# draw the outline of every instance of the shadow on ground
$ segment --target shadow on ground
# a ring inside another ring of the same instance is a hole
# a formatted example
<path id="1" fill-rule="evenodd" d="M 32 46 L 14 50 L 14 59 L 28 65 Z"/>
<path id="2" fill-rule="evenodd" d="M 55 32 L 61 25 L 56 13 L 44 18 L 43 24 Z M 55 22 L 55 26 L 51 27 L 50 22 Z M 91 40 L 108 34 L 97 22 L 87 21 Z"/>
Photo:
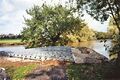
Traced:
<path id="1" fill-rule="evenodd" d="M 71 64 L 67 66 L 67 70 L 66 71 L 68 78 L 68 80 L 120 80 L 120 66 L 118 69 L 118 67 L 113 64 L 115 63 L 107 63 L 109 62 L 105 63 L 93 64 Z"/>
<path id="2" fill-rule="evenodd" d="M 61 66 L 57 67 L 53 66 L 53 67 L 46 69 L 42 67 L 29 74 L 25 76 L 27 78 L 24 80 L 68 80 L 67 77 L 66 73 L 64 68 L 60 67 Z"/>

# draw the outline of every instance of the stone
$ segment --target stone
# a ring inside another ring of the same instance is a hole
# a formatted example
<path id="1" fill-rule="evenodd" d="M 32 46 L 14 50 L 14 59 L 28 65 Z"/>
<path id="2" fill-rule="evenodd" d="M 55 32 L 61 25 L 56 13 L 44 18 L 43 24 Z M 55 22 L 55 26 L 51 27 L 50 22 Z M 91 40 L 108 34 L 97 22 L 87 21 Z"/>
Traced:
<path id="1" fill-rule="evenodd" d="M 104 56 L 89 48 L 84 47 L 80 47 L 78 48 L 72 48 L 73 57 L 76 64 L 77 63 L 98 63 L 107 62 L 108 60 L 109 59 Z"/>
<path id="2" fill-rule="evenodd" d="M 0 80 L 10 80 L 10 79 L 5 70 L 5 68 L 0 68 Z"/>
<path id="3" fill-rule="evenodd" d="M 68 80 L 65 70 L 65 69 L 61 67 L 56 67 L 58 66 L 54 67 L 55 66 L 52 67 L 47 69 L 43 68 L 42 67 L 32 72 L 27 75 L 26 75 L 24 80 Z"/>

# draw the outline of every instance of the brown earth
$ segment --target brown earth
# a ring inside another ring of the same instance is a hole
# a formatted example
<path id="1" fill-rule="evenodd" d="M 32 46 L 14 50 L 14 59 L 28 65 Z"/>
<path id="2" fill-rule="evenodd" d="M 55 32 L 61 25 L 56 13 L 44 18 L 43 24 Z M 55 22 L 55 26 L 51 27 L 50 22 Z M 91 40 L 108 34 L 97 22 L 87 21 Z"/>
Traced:
<path id="1" fill-rule="evenodd" d="M 5 59 L 7 58 L 1 58 L 0 56 L 0 66 L 4 66 L 2 67 L 9 66 L 13 66 L 18 67 L 16 66 L 20 67 L 18 66 L 24 66 L 30 64 L 38 64 L 45 67 L 54 66 L 60 66 L 63 65 L 61 66 L 67 65 L 65 64 L 69 62 L 61 62 L 56 60 L 52 61 L 54 60 L 41 61 L 19 61 L 21 60 L 16 61 L 12 61 Z"/>

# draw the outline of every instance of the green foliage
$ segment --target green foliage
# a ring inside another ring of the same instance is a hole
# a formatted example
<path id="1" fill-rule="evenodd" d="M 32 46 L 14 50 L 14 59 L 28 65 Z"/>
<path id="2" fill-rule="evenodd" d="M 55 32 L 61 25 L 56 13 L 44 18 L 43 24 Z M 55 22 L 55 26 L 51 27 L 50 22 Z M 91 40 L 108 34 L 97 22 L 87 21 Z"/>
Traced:
<path id="1" fill-rule="evenodd" d="M 99 39 L 111 39 L 111 36 L 106 32 L 95 32 L 96 38 Z"/>
<path id="2" fill-rule="evenodd" d="M 94 40 L 96 39 L 95 32 L 91 29 L 89 27 L 85 26 L 86 27 L 83 27 L 79 33 L 79 35 L 78 39 L 81 41 L 85 41 Z"/>
<path id="3" fill-rule="evenodd" d="M 119 43 L 120 39 L 120 35 L 119 30 L 117 27 L 115 22 L 113 18 L 110 18 L 108 30 L 108 32 L 113 39 L 112 41 L 115 42 L 113 46 L 111 47 L 110 51 L 110 55 L 111 61 L 115 63 L 115 67 L 118 68 L 117 71 L 119 69 L 120 65 L 120 41 Z M 119 17 L 115 15 L 115 17 L 118 23 L 119 26 L 120 24 L 120 18 Z"/>
<path id="4" fill-rule="evenodd" d="M 76 0 L 77 2 L 77 8 L 80 10 L 84 10 L 90 15 L 97 20 L 102 22 L 106 21 L 109 17 L 112 17 L 114 21 L 114 23 L 117 27 L 119 31 L 120 34 L 120 28 L 119 24 L 120 20 L 120 3 L 119 5 L 120 1 L 118 0 Z"/>
<path id="5" fill-rule="evenodd" d="M 109 16 L 108 12 L 107 14 L 107 9 L 110 8 L 106 5 L 108 5 L 107 2 L 107 0 L 76 0 L 77 2 L 77 6 L 78 4 L 77 8 L 79 9 L 86 10 L 87 13 L 97 20 L 104 21 L 106 21 Z"/>
<path id="6" fill-rule="evenodd" d="M 112 39 L 114 39 L 118 33 L 118 29 L 114 26 L 110 26 L 108 27 L 108 31 L 109 37 L 110 35 Z"/>
<path id="7" fill-rule="evenodd" d="M 115 42 L 111 49 L 110 50 L 110 58 L 114 61 L 116 61 L 116 63 L 120 68 L 120 35 L 117 35 L 114 41 L 115 41 Z M 113 58 L 113 56 L 114 56 L 114 57 Z"/>
<path id="8" fill-rule="evenodd" d="M 113 41 L 116 41 L 117 39 L 118 34 L 119 36 L 119 31 L 117 27 L 113 18 L 110 18 L 108 29 L 108 34 L 112 37 Z"/>
<path id="9" fill-rule="evenodd" d="M 112 18 L 110 21 L 110 25 L 116 25 L 116 26 L 118 30 L 119 35 L 120 33 L 120 24 L 119 26 L 120 20 L 120 3 L 119 5 L 120 1 L 118 0 L 76 0 L 77 2 L 77 7 L 76 8 L 81 11 L 85 10 L 83 11 L 85 11 L 95 19 L 99 21 L 103 22 L 107 20 L 108 20 L 109 17 L 113 17 Z"/>
<path id="10" fill-rule="evenodd" d="M 96 38 L 95 31 L 86 26 L 85 26 L 82 28 L 81 29 L 77 34 L 73 35 L 68 35 L 69 39 L 70 37 L 71 42 L 79 42 L 84 41 L 95 40 Z"/>
<path id="11" fill-rule="evenodd" d="M 80 29 L 84 26 L 85 26 L 84 22 L 82 21 L 84 20 L 82 20 L 77 17 L 72 16 L 74 15 L 74 14 L 71 9 L 66 9 L 68 8 L 63 7 L 60 5 L 53 7 L 45 5 L 41 6 L 43 7 L 35 6 L 33 8 L 26 11 L 31 17 L 31 19 L 25 19 L 25 23 L 27 26 L 27 27 L 23 29 L 22 33 L 23 39 L 22 37 L 22 41 L 28 44 L 28 47 L 46 46 L 48 46 L 63 45 L 67 44 L 68 40 L 69 42 L 70 40 L 67 35 L 70 34 L 74 34 L 78 33 Z"/>

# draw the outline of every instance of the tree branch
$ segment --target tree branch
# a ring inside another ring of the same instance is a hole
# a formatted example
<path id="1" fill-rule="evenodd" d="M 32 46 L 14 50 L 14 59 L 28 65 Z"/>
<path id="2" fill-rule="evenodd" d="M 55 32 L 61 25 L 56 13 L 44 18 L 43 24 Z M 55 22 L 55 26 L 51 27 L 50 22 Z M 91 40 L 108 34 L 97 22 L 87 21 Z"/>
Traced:
<path id="1" fill-rule="evenodd" d="M 109 1 L 110 0 L 106 0 L 110 9 L 111 13 L 112 16 L 118 29 L 119 31 L 119 35 L 120 33 L 120 28 L 116 18 L 115 17 L 113 10 Z"/>

